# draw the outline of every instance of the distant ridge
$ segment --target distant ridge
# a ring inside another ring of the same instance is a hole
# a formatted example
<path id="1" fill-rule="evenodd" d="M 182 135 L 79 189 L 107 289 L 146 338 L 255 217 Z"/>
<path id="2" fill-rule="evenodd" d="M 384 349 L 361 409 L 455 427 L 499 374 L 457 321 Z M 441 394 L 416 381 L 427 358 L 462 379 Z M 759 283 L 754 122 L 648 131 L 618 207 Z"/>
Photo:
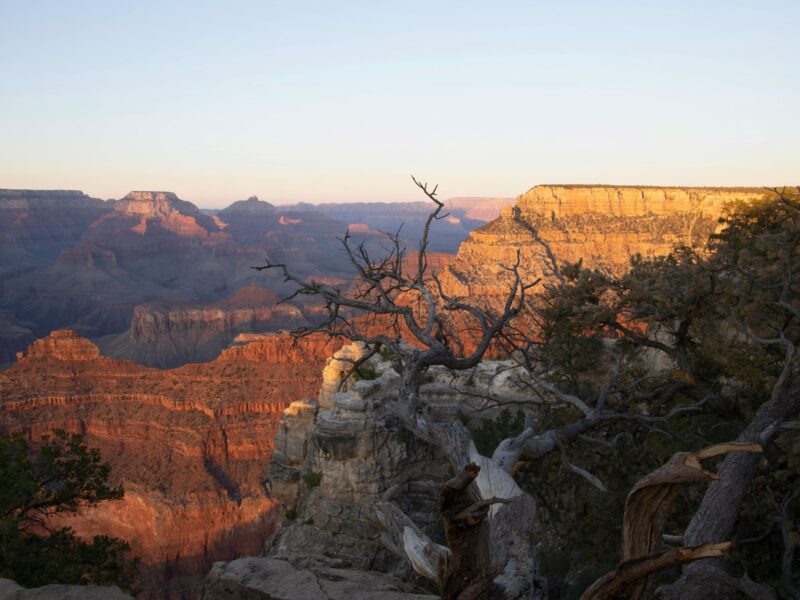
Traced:
<path id="1" fill-rule="evenodd" d="M 683 185 L 639 185 L 625 184 L 621 185 L 609 184 L 568 184 L 547 183 L 534 185 L 530 190 L 540 187 L 549 187 L 569 189 L 592 188 L 617 189 L 671 189 L 720 191 L 743 192 L 763 191 L 772 187 L 768 186 L 705 186 Z M 780 189 L 787 186 L 774 186 Z"/>

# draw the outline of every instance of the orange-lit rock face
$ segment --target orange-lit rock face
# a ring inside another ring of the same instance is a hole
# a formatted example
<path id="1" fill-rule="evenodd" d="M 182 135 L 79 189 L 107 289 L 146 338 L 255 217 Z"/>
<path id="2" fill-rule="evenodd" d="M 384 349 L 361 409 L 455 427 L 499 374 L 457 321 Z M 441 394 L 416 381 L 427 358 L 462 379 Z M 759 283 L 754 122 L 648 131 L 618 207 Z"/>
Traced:
<path id="1" fill-rule="evenodd" d="M 193 204 L 179 199 L 173 192 L 135 192 L 130 193 L 114 204 L 115 214 L 119 216 L 127 216 L 132 217 L 129 230 L 142 236 L 148 233 L 150 224 L 156 224 L 163 230 L 184 238 L 197 238 L 213 241 L 219 241 L 231 237 L 222 232 L 217 220 L 201 213 Z M 113 219 L 114 214 L 105 216 L 105 220 Z"/>
<path id="2" fill-rule="evenodd" d="M 213 561 L 259 552 L 273 529 L 273 507 L 261 483 L 273 449 L 273 439 L 283 410 L 292 400 L 316 395 L 322 365 L 338 344 L 322 338 L 310 338 L 294 345 L 288 335 L 254 336 L 244 344 L 225 351 L 214 362 L 164 371 L 146 368 L 131 362 L 104 358 L 92 343 L 65 329 L 32 344 L 11 368 L 0 374 L 0 429 L 22 431 L 34 441 L 57 427 L 84 433 L 89 446 L 96 447 L 112 466 L 112 478 L 126 486 L 126 496 L 119 501 L 106 503 L 66 522 L 82 535 L 109 534 L 127 539 L 145 564 L 142 583 L 151 595 L 169 585 L 176 589 L 207 570 Z"/>
<path id="3" fill-rule="evenodd" d="M 522 270 L 529 280 L 544 274 L 545 254 L 536 236 L 547 242 L 558 260 L 572 262 L 582 259 L 587 266 L 603 265 L 616 269 L 626 265 L 633 254 L 639 253 L 645 256 L 665 255 L 679 244 L 693 246 L 704 242 L 715 229 L 725 204 L 762 198 L 765 191 L 757 188 L 673 188 L 618 186 L 547 186 L 535 187 L 518 198 L 515 206 L 506 206 L 498 219 L 472 232 L 462 244 L 445 280 L 450 292 L 466 295 L 497 295 L 503 293 L 508 273 L 500 266 L 514 264 L 519 249 Z"/>

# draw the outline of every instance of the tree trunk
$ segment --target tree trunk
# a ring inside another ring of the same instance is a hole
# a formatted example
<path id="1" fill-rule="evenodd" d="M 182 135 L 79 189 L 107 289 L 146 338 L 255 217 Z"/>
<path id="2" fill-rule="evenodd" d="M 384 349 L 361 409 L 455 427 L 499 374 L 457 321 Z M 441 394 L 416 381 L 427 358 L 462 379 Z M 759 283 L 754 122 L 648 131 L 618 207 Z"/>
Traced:
<path id="1" fill-rule="evenodd" d="M 402 370 L 397 402 L 390 405 L 390 409 L 402 420 L 413 434 L 443 450 L 457 474 L 473 465 L 477 467 L 468 490 L 457 494 L 452 490 L 439 499 L 449 541 L 459 547 L 459 553 L 454 547 L 449 572 L 454 574 L 453 589 L 460 590 L 460 595 L 449 595 L 443 589 L 443 598 L 479 598 L 481 590 L 488 589 L 486 583 L 494 580 L 491 597 L 498 600 L 537 599 L 546 597 L 546 584 L 539 574 L 534 542 L 535 506 L 533 499 L 519 488 L 512 476 L 491 459 L 479 454 L 466 428 L 459 422 L 444 423 L 431 421 L 424 409 L 418 392 L 422 374 L 431 357 L 424 352 L 412 356 Z M 479 505 L 485 508 L 480 524 L 470 528 L 449 527 L 448 523 L 461 520 L 463 509 Z M 405 554 L 410 558 L 418 553 L 416 549 L 404 543 Z"/>
<path id="2" fill-rule="evenodd" d="M 742 499 L 756 474 L 759 458 L 756 454 L 737 452 L 726 456 L 717 472 L 720 478 L 710 485 L 698 509 L 694 515 L 684 534 L 686 544 L 692 546 L 722 542 L 731 539 Z M 711 592 L 723 594 L 732 589 L 730 578 L 722 568 L 722 559 L 714 559 L 684 566 L 681 578 L 670 586 L 659 589 L 659 597 L 668 600 L 706 600 Z M 746 428 L 736 439 L 736 443 L 767 443 L 772 427 L 800 409 L 800 390 L 792 388 L 776 399 L 764 403 Z"/>

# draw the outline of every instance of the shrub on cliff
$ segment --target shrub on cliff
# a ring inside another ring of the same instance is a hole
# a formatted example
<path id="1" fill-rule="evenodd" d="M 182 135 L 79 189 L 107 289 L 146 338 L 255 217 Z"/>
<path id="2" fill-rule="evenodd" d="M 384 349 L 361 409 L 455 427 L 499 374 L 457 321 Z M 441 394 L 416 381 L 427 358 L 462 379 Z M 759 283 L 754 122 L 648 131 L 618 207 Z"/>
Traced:
<path id="1" fill-rule="evenodd" d="M 116 585 L 131 589 L 139 561 L 129 557 L 130 547 L 124 540 L 106 536 L 96 536 L 90 543 L 78 538 L 70 528 L 51 529 L 51 518 L 61 514 L 74 514 L 84 507 L 93 506 L 103 501 L 121 498 L 124 493 L 122 487 L 109 485 L 110 467 L 101 461 L 99 452 L 84 445 L 82 436 L 57 430 L 34 449 L 20 433 L 0 437 L 0 577 L 12 578 L 23 586 L 34 587 L 51 583 Z"/>

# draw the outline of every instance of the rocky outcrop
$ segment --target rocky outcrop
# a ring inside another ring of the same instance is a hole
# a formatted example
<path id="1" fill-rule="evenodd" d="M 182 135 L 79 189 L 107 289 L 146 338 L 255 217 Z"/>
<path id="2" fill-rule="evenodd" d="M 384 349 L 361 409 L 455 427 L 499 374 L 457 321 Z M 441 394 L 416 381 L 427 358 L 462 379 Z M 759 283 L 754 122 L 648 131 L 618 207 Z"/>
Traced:
<path id="1" fill-rule="evenodd" d="M 269 467 L 267 482 L 270 496 L 283 516 L 283 526 L 267 545 L 267 558 L 242 559 L 226 565 L 216 565 L 206 582 L 208 598 L 249 598 L 245 592 L 252 586 L 254 599 L 279 588 L 260 587 L 267 574 L 276 573 L 276 579 L 306 577 L 312 580 L 327 569 L 357 570 L 382 579 L 388 574 L 431 591 L 430 584 L 418 578 L 404 561 L 383 546 L 374 508 L 379 500 L 393 500 L 429 537 L 442 543 L 442 534 L 436 499 L 441 484 L 452 476 L 449 464 L 440 451 L 410 434 L 388 408 L 396 394 L 399 376 L 390 362 L 373 355 L 360 371 L 371 378 L 350 377 L 354 361 L 362 357 L 365 349 L 357 344 L 343 347 L 326 363 L 318 398 L 293 401 L 284 411 Z M 432 419 L 470 418 L 470 406 L 453 387 L 470 386 L 474 392 L 499 394 L 508 398 L 520 398 L 521 390 L 511 382 L 517 371 L 509 362 L 487 361 L 469 373 L 461 374 L 454 380 L 449 370 L 430 368 L 421 391 Z"/>
<path id="2" fill-rule="evenodd" d="M 224 352 L 214 362 L 161 371 L 102 356 L 96 346 L 71 331 L 58 331 L 30 346 L 9 369 L 0 374 L 0 431 L 22 431 L 30 440 L 38 440 L 56 427 L 85 434 L 88 446 L 97 447 L 112 467 L 112 478 L 126 487 L 125 497 L 60 521 L 83 535 L 109 534 L 127 539 L 144 563 L 142 582 L 146 597 L 156 597 L 168 591 L 173 597 L 190 596 L 213 561 L 259 552 L 275 527 L 274 502 L 268 498 L 262 484 L 283 410 L 294 398 L 308 395 L 319 387 L 319 372 L 326 357 L 337 347 L 335 342 L 321 336 L 295 342 L 287 335 L 260 336 Z"/>
<path id="3" fill-rule="evenodd" d="M 92 225 L 92 229 L 108 228 L 111 221 L 118 217 L 134 217 L 136 221 L 130 229 L 133 233 L 144 236 L 154 228 L 185 238 L 195 238 L 221 241 L 229 237 L 223 233 L 219 223 L 214 218 L 204 214 L 193 204 L 180 199 L 173 192 L 153 192 L 133 191 L 120 200 L 113 203 L 115 213 Z"/>
<path id="4" fill-rule="evenodd" d="M 398 377 L 388 363 L 376 362 L 378 379 L 342 384 L 362 350 L 357 346 L 346 346 L 326 364 L 318 400 L 295 401 L 287 408 L 275 441 L 275 451 L 270 464 L 268 482 L 271 497 L 281 507 L 288 520 L 272 541 L 269 551 L 271 557 L 289 559 L 297 555 L 325 560 L 332 559 L 349 568 L 384 571 L 396 569 L 399 574 L 409 576 L 405 566 L 383 547 L 377 537 L 373 505 L 393 485 L 406 486 L 398 500 L 408 514 L 427 530 L 435 530 L 439 522 L 434 500 L 439 484 L 448 478 L 448 467 L 436 449 L 413 438 L 385 408 L 386 399 Z"/>
<path id="5" fill-rule="evenodd" d="M 7 579 L 0 579 L 0 600 L 132 600 L 133 596 L 122 591 L 117 586 L 85 586 L 53 584 L 36 588 L 26 589 Z"/>
<path id="6" fill-rule="evenodd" d="M 314 599 L 341 600 L 433 600 L 439 596 L 427 595 L 414 586 L 394 577 L 378 573 L 334 567 L 305 560 L 288 561 L 265 558 L 244 558 L 228 563 L 216 563 L 207 577 L 202 596 L 204 600 L 310 600 Z"/>
<path id="7" fill-rule="evenodd" d="M 546 274 L 544 249 L 537 237 L 548 244 L 559 261 L 575 262 L 582 259 L 587 266 L 601 265 L 614 270 L 627 265 L 631 256 L 638 253 L 644 256 L 664 255 L 679 245 L 695 246 L 704 242 L 718 225 L 718 220 L 727 204 L 761 198 L 766 193 L 761 188 L 669 188 L 665 187 L 544 185 L 535 187 L 518 198 L 515 206 L 506 207 L 499 218 L 471 232 L 460 248 L 445 279 L 450 293 L 475 296 L 503 294 L 508 274 L 501 266 L 514 264 L 519 251 L 521 269 L 529 281 Z"/>
<path id="8" fill-rule="evenodd" d="M 98 341 L 104 353 L 111 356 L 133 360 L 139 363 L 160 368 L 169 368 L 192 362 L 205 362 L 213 359 L 240 334 L 294 329 L 308 324 L 305 306 L 288 303 L 279 303 L 279 298 L 276 294 L 257 285 L 251 285 L 240 289 L 228 299 L 206 305 L 149 303 L 137 306 L 134 310 L 131 325 L 123 334 Z"/>
<path id="9" fill-rule="evenodd" d="M 69 330 L 62 330 L 54 332 L 46 338 L 34 341 L 28 350 L 17 355 L 21 362 L 30 362 L 45 361 L 52 359 L 60 362 L 73 361 L 94 361 L 100 358 L 100 350 L 88 340 L 82 338 L 73 331 Z"/>

